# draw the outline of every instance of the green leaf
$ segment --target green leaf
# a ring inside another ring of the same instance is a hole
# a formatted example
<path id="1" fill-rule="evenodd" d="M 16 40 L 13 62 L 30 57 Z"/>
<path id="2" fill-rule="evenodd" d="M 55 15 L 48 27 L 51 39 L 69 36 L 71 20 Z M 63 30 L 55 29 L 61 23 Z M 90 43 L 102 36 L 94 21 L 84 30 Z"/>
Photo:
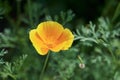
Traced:
<path id="1" fill-rule="evenodd" d="M 115 21 L 120 15 L 120 1 L 119 3 L 113 16 L 112 21 Z"/>

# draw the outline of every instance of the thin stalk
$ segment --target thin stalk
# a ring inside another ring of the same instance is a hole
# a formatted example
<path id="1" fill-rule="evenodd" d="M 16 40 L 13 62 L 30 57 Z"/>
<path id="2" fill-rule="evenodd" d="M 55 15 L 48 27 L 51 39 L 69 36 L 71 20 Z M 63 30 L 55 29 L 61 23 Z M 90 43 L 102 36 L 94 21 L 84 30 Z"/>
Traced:
<path id="1" fill-rule="evenodd" d="M 120 15 L 120 2 L 119 2 L 114 14 L 112 20 L 112 22 L 116 20 Z"/>
<path id="2" fill-rule="evenodd" d="M 81 57 L 78 55 L 78 58 L 80 62 L 79 67 L 82 69 L 86 68 L 85 67 L 85 65 Z"/>
<path id="3" fill-rule="evenodd" d="M 49 57 L 50 53 L 48 53 L 45 60 L 43 68 L 40 75 L 39 80 L 42 80 L 45 69 L 46 68 Z"/>
<path id="4" fill-rule="evenodd" d="M 17 16 L 19 16 L 21 11 L 20 9 L 21 5 L 21 1 L 19 1 L 17 0 Z"/>
<path id="5" fill-rule="evenodd" d="M 20 24 L 20 20 L 21 8 L 21 0 L 17 0 L 17 17 L 18 15 L 17 23 L 18 27 L 17 25 L 18 28 Z"/>
<path id="6" fill-rule="evenodd" d="M 110 48 L 108 48 L 108 49 L 114 60 L 115 62 L 116 58 L 114 54 Z"/>
<path id="7" fill-rule="evenodd" d="M 3 78 L 3 80 L 8 80 L 5 78 Z"/>
<path id="8" fill-rule="evenodd" d="M 84 63 L 83 62 L 82 58 L 78 55 L 78 59 L 80 60 L 80 63 Z"/>
<path id="9" fill-rule="evenodd" d="M 28 12 L 30 23 L 31 26 L 33 27 L 34 26 L 32 17 L 32 13 L 31 9 L 32 11 L 31 4 L 31 0 L 27 0 L 28 4 L 28 11 L 30 12 Z"/>
<path id="10" fill-rule="evenodd" d="M 8 75 L 15 80 L 16 80 L 16 77 L 14 75 L 10 74 Z"/>

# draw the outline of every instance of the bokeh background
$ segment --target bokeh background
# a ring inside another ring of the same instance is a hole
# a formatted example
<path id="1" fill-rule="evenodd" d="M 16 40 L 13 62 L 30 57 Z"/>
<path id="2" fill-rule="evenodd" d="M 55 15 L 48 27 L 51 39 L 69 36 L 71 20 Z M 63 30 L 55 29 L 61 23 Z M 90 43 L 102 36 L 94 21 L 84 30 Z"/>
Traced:
<path id="1" fill-rule="evenodd" d="M 0 80 L 39 80 L 40 75 L 46 56 L 39 55 L 32 45 L 29 39 L 29 34 L 28 34 L 31 29 L 36 28 L 38 24 L 44 21 L 51 20 L 56 21 L 62 24 L 65 28 L 69 28 L 73 32 L 75 36 L 75 40 L 72 46 L 69 50 L 65 51 L 61 51 L 58 53 L 51 52 L 42 80 L 120 80 L 120 0 L 0 0 Z M 81 68 L 80 64 L 85 64 L 85 68 Z M 82 63 L 78 57 L 79 55 L 82 59 Z"/>

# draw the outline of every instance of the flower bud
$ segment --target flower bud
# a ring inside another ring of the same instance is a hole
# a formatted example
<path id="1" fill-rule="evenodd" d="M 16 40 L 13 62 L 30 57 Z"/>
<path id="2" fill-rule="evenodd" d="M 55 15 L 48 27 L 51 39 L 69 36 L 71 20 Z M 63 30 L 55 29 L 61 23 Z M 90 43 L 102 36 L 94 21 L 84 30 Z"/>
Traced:
<path id="1" fill-rule="evenodd" d="M 85 68 L 85 64 L 81 63 L 80 62 L 79 66 L 82 70 L 83 69 Z"/>

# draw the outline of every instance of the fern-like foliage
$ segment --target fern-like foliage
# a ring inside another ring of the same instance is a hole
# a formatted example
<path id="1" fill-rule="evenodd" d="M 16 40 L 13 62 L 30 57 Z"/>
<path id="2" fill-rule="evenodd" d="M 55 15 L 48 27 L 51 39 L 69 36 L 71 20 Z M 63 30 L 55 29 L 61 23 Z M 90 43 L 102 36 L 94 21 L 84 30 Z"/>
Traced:
<path id="1" fill-rule="evenodd" d="M 0 77 L 2 77 L 3 79 L 7 78 L 5 79 L 10 79 L 7 77 L 10 77 L 14 79 L 14 80 L 18 79 L 20 75 L 19 75 L 21 71 L 20 71 L 22 66 L 24 62 L 27 57 L 27 55 L 22 55 L 22 56 L 16 59 L 14 60 L 16 61 L 10 62 L 5 62 L 4 60 L 4 64 L 3 64 L 1 69 L 0 70 Z"/>
<path id="2" fill-rule="evenodd" d="M 0 48 L 5 48 L 3 47 L 7 48 L 5 47 L 12 47 L 10 48 L 14 47 L 14 44 L 12 44 L 16 41 L 16 37 L 13 37 L 11 34 L 11 30 L 10 29 L 6 29 L 5 28 L 4 33 L 0 33 Z"/>
<path id="3" fill-rule="evenodd" d="M 3 64 L 4 62 L 5 61 L 1 58 L 8 52 L 4 49 L 2 49 L 0 53 L 0 64 Z"/>
<path id="4" fill-rule="evenodd" d="M 49 15 L 46 15 L 46 20 L 51 20 L 59 22 L 64 25 L 65 25 L 72 20 L 75 16 L 75 15 L 72 10 L 69 10 L 66 12 L 61 11 L 59 15 L 56 15 L 53 17 Z"/>

